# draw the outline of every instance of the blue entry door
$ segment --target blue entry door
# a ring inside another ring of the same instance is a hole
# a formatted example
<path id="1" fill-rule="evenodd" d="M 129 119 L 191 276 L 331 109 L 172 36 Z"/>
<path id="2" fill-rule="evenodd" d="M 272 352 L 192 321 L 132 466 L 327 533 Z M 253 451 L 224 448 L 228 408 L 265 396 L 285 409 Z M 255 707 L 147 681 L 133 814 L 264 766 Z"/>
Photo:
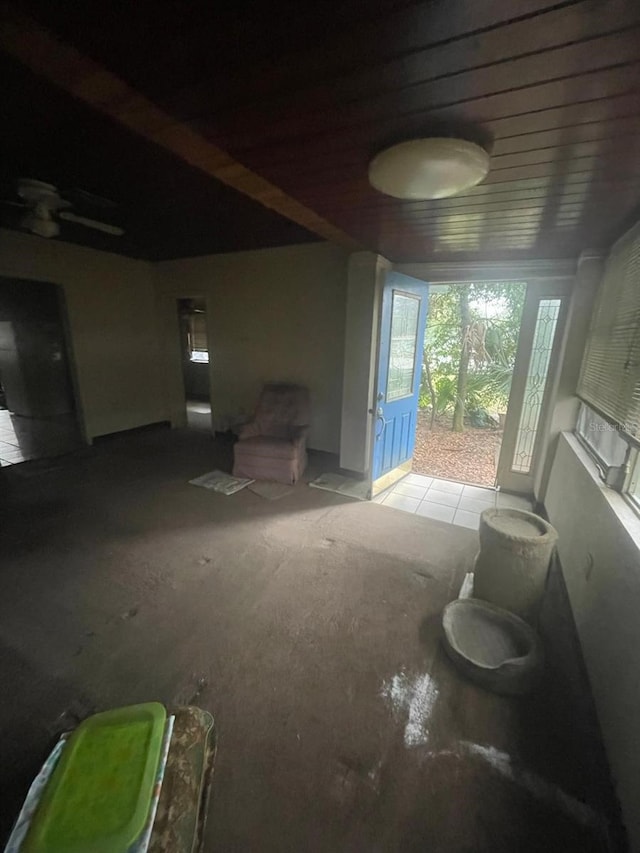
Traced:
<path id="1" fill-rule="evenodd" d="M 377 376 L 377 395 L 374 401 L 375 426 L 372 467 L 372 497 L 410 471 L 415 443 L 416 425 L 423 359 L 424 339 L 428 308 L 429 284 L 403 274 L 391 271 L 386 277 L 383 288 Z"/>

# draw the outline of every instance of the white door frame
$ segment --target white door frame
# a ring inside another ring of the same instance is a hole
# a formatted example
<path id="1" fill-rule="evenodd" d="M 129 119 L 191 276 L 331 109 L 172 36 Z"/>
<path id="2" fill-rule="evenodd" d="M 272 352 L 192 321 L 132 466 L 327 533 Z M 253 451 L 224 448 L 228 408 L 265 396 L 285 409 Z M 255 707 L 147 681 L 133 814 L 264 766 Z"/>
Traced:
<path id="1" fill-rule="evenodd" d="M 375 426 L 374 399 L 376 394 L 378 341 L 383 283 L 387 271 L 393 267 L 390 262 L 375 253 L 362 251 L 352 254 L 349 259 L 347 297 L 340 448 L 340 468 L 366 478 L 371 477 L 371 460 Z"/>
<path id="2" fill-rule="evenodd" d="M 561 368 L 560 360 L 571 292 L 575 281 L 577 261 L 564 259 L 544 259 L 540 260 L 481 262 L 456 262 L 401 264 L 393 266 L 397 270 L 425 280 L 430 283 L 459 284 L 470 282 L 526 282 L 527 288 L 512 387 L 497 472 L 497 484 L 503 489 L 527 495 L 533 494 L 538 470 L 544 461 L 544 452 L 547 444 L 556 391 Z M 539 301 L 546 298 L 560 298 L 562 302 L 557 324 L 542 408 L 538 424 L 531 468 L 527 474 L 516 474 L 510 470 L 514 452 L 530 357 Z"/>
<path id="3" fill-rule="evenodd" d="M 370 478 L 370 455 L 375 415 L 375 398 L 380 299 L 385 270 L 391 269 L 425 281 L 430 284 L 459 284 L 467 282 L 526 282 L 529 293 L 535 293 L 542 299 L 544 293 L 556 293 L 558 288 L 563 290 L 564 299 L 555 339 L 546 399 L 539 421 L 538 444 L 529 482 L 515 484 L 514 489 L 530 493 L 537 467 L 543 462 L 559 369 L 558 358 L 568 306 L 568 299 L 576 274 L 576 260 L 528 260 L 517 262 L 470 262 L 395 264 L 371 252 L 359 252 L 350 256 L 345 348 L 340 464 L 343 469 Z M 517 425 L 509 430 L 517 429 L 518 421 L 513 414 L 510 420 Z"/>

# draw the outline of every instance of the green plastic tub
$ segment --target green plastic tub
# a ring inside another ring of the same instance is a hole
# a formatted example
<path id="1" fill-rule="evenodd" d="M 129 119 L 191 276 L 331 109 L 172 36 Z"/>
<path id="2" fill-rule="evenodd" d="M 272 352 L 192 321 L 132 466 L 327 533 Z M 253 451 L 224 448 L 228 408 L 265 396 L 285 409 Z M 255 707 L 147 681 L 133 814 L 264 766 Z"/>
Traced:
<path id="1" fill-rule="evenodd" d="M 143 831 L 151 803 L 166 721 L 166 710 L 160 703 L 147 703 L 100 713 L 84 721 L 71 735 L 41 800 L 22 848 L 26 853 L 125 853 Z"/>

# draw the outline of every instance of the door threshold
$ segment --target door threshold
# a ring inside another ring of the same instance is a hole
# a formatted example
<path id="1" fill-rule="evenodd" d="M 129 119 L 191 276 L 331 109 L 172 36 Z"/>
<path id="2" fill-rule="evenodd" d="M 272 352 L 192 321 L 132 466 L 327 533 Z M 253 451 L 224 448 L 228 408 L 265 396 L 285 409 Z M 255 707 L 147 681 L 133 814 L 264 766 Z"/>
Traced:
<path id="1" fill-rule="evenodd" d="M 502 492 L 429 477 L 425 475 L 414 475 L 397 482 L 375 498 L 374 502 L 408 513 L 478 531 L 481 511 L 493 507 L 532 510 L 532 501 L 520 496 L 512 496 Z M 414 482 L 424 477 L 424 483 Z"/>
<path id="2" fill-rule="evenodd" d="M 410 459 L 372 482 L 371 491 L 371 497 L 374 498 L 382 492 L 389 489 L 409 474 L 412 470 L 412 459 Z"/>

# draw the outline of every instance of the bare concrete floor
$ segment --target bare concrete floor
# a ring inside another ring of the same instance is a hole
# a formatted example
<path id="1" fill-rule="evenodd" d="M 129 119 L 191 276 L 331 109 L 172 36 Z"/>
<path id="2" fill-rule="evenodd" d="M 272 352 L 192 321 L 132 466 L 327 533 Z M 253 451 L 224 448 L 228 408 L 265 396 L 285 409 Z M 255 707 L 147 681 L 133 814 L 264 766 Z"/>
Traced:
<path id="1" fill-rule="evenodd" d="M 1 515 L 0 678 L 0 805 L 4 838 L 32 778 L 58 730 L 91 711 L 145 700 L 198 704 L 214 713 L 220 741 L 205 847 L 211 853 L 313 851 L 403 851 L 520 851 L 605 851 L 605 822 L 616 846 L 620 837 L 600 745 L 566 633 L 567 615 L 558 589 L 547 606 L 549 667 L 538 693 L 526 699 L 501 699 L 464 682 L 450 666 L 439 646 L 441 610 L 455 594 L 476 552 L 476 533 L 371 503 L 360 503 L 299 484 L 291 495 L 271 503 L 247 491 L 228 498 L 186 484 L 188 479 L 229 462 L 229 449 L 201 433 L 155 431 L 113 440 L 49 464 L 31 463 L 0 470 Z"/>

